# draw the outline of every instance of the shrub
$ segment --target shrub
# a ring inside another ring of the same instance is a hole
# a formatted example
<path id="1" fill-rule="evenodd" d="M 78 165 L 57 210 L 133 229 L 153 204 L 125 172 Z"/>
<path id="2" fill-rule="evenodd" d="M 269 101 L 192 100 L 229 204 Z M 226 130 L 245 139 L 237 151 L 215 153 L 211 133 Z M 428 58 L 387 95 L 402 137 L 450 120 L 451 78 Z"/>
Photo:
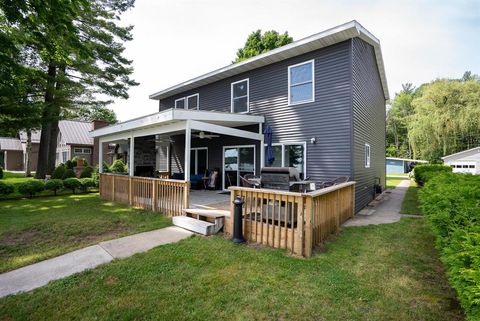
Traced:
<path id="1" fill-rule="evenodd" d="M 18 186 L 18 192 L 24 195 L 28 195 L 31 199 L 36 193 L 43 191 L 45 187 L 44 181 L 40 180 L 33 179 L 22 183 Z"/>
<path id="2" fill-rule="evenodd" d="M 65 165 L 67 169 L 72 169 L 72 171 L 74 167 L 78 165 L 77 164 L 76 160 L 67 160 L 65 163 Z"/>
<path id="3" fill-rule="evenodd" d="M 71 169 L 67 168 L 69 169 L 66 169 L 62 177 L 63 181 L 64 180 L 68 178 L 76 178 L 75 172 Z"/>
<path id="4" fill-rule="evenodd" d="M 110 167 L 109 166 L 107 162 L 105 160 L 103 163 L 103 173 L 111 173 Z"/>
<path id="5" fill-rule="evenodd" d="M 98 164 L 97 167 L 96 165 L 92 174 L 92 179 L 94 180 L 95 186 L 96 187 L 100 186 L 99 185 L 99 169 Z"/>
<path id="6" fill-rule="evenodd" d="M 84 191 L 87 191 L 88 189 L 96 186 L 95 183 L 95 181 L 91 178 L 82 178 L 80 179 L 81 187 Z"/>
<path id="7" fill-rule="evenodd" d="M 75 178 L 68 178 L 63 181 L 64 188 L 71 189 L 73 194 L 75 193 L 75 189 L 81 188 L 81 183 L 79 179 Z"/>
<path id="8" fill-rule="evenodd" d="M 3 169 L 0 165 L 0 179 L 3 179 L 4 178 L 4 174 Z"/>
<path id="9" fill-rule="evenodd" d="M 49 179 L 45 184 L 45 189 L 48 190 L 53 191 L 55 196 L 56 194 L 57 196 L 57 190 L 63 188 L 63 181 L 60 179 Z"/>
<path id="10" fill-rule="evenodd" d="M 63 176 L 66 170 L 66 166 L 63 164 L 59 164 L 54 170 L 51 177 L 53 179 L 63 179 Z"/>
<path id="11" fill-rule="evenodd" d="M 113 173 L 126 173 L 128 172 L 127 167 L 123 161 L 121 160 L 115 160 L 111 166 L 110 167 L 110 171 Z"/>
<path id="12" fill-rule="evenodd" d="M 422 186 L 431 178 L 439 174 L 439 173 L 448 172 L 452 172 L 452 168 L 448 166 L 436 164 L 430 164 L 428 165 L 419 165 L 415 166 L 414 171 L 414 178 L 418 185 Z"/>
<path id="13" fill-rule="evenodd" d="M 0 182 L 0 196 L 2 196 L 10 194 L 14 192 L 14 185 L 9 183 Z"/>
<path id="14" fill-rule="evenodd" d="M 80 178 L 91 178 L 93 173 L 93 168 L 90 166 L 86 166 L 82 171 L 80 175 Z"/>
<path id="15" fill-rule="evenodd" d="M 436 237 L 437 246 L 440 252 L 442 261 L 447 269 L 447 274 L 451 284 L 456 290 L 460 302 L 466 313 L 468 320 L 479 320 L 480 310 L 480 188 L 480 176 L 448 173 L 441 173 L 429 179 L 419 193 L 420 200 L 422 209 Z"/>

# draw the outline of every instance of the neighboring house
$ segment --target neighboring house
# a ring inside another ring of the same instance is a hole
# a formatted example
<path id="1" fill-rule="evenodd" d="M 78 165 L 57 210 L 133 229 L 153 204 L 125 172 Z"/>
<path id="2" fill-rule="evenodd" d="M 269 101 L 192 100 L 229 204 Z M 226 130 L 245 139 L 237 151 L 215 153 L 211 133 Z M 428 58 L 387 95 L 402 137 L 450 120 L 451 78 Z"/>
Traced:
<path id="1" fill-rule="evenodd" d="M 379 40 L 357 22 L 352 21 L 238 63 L 233 64 L 152 94 L 150 98 L 159 101 L 159 112 L 94 131 L 90 135 L 103 141 L 119 143 L 128 148 L 130 175 L 146 175 L 154 170 L 169 171 L 172 175 L 179 172 L 188 181 L 195 175 L 204 175 L 205 169 L 220 168 L 223 189 L 240 184 L 239 177 L 249 173 L 260 174 L 260 169 L 266 165 L 263 132 L 269 125 L 273 133 L 273 152 L 275 159 L 272 166 L 292 166 L 298 169 L 302 177 L 319 182 L 345 175 L 356 181 L 356 212 L 368 204 L 374 196 L 375 183 L 385 187 L 385 102 L 389 96 Z"/>
<path id="2" fill-rule="evenodd" d="M 444 164 L 452 167 L 452 171 L 455 173 L 469 173 L 477 175 L 480 174 L 480 147 L 476 147 L 471 149 L 460 152 L 443 157 Z"/>
<path id="3" fill-rule="evenodd" d="M 423 160 L 418 160 L 402 158 L 388 157 L 386 157 L 386 171 L 387 175 L 390 174 L 401 174 L 408 173 L 412 170 L 415 165 L 420 164 L 424 164 L 428 163 L 427 161 Z"/>
<path id="4" fill-rule="evenodd" d="M 13 138 L 6 138 L 2 137 L 0 140 L 0 167 L 1 167 L 7 170 L 14 171 L 18 171 L 23 169 L 23 152 L 22 145 L 19 139 Z"/>
<path id="5" fill-rule="evenodd" d="M 107 126 L 108 124 L 103 121 L 88 122 L 84 121 L 63 120 L 59 122 L 59 133 L 57 141 L 56 156 L 56 165 L 63 163 L 77 156 L 83 158 L 90 164 L 98 165 L 98 140 L 88 137 L 91 130 Z M 18 138 L 8 138 L 0 137 L 0 165 L 6 169 L 20 171 L 24 170 L 26 159 L 26 150 L 27 136 L 26 132 L 21 131 Z M 31 170 L 35 171 L 37 167 L 41 131 L 32 131 L 31 140 Z M 105 153 L 104 159 L 110 162 L 114 158 L 112 150 L 116 145 L 104 147 Z"/>

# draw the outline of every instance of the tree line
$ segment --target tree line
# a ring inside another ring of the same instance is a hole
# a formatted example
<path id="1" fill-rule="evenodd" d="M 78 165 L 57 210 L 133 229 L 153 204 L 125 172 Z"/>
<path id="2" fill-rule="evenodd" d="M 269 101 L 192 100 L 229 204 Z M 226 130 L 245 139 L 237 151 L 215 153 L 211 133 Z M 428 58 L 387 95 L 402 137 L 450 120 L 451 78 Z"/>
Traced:
<path id="1" fill-rule="evenodd" d="M 29 137 L 32 130 L 41 129 L 41 136 L 36 177 L 43 178 L 54 171 L 58 131 L 58 123 L 60 119 L 77 118 L 89 119 L 101 117 L 111 122 L 116 121 L 115 114 L 104 106 L 112 102 L 111 98 L 128 98 L 128 89 L 138 84 L 130 77 L 132 73 L 131 61 L 124 57 L 124 43 L 133 39 L 131 33 L 133 26 L 121 26 L 119 22 L 121 14 L 133 7 L 135 0 L 26 0 L 20 1 L 0 0 L 0 126 L 3 134 L 12 134 L 24 129 Z"/>
<path id="2" fill-rule="evenodd" d="M 411 83 L 404 84 L 401 91 L 396 94 L 387 110 L 386 145 L 386 155 L 392 157 L 424 159 L 434 163 L 441 163 L 441 157 L 464 150 L 480 146 L 480 77 L 467 71 L 460 79 L 438 79 L 415 88 Z"/>

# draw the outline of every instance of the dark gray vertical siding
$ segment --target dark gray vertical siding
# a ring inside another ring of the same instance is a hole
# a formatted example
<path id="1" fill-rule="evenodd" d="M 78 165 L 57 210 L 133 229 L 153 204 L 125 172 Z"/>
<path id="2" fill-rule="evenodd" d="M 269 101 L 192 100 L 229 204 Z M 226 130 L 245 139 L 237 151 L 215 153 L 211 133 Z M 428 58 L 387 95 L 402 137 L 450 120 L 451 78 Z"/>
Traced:
<path id="1" fill-rule="evenodd" d="M 373 47 L 358 38 L 352 39 L 352 58 L 353 106 L 353 156 L 354 178 L 357 182 L 356 189 L 356 210 L 358 211 L 365 206 L 372 200 L 373 194 L 373 190 L 376 178 L 380 178 L 380 183 L 384 188 L 385 184 L 385 101 L 379 74 L 375 59 L 375 55 Z M 364 163 L 364 149 L 365 143 L 369 143 L 371 147 L 371 164 L 370 168 L 365 168 Z"/>
<path id="2" fill-rule="evenodd" d="M 320 181 L 330 179 L 342 175 L 352 176 L 351 159 L 351 97 L 352 93 L 351 80 L 351 41 L 341 43 L 302 55 L 207 85 L 198 88 L 160 101 L 160 110 L 173 108 L 175 99 L 199 92 L 200 110 L 208 110 L 230 112 L 230 94 L 231 83 L 249 77 L 250 91 L 250 114 L 264 115 L 266 119 L 266 125 L 272 126 L 274 143 L 291 141 L 298 142 L 307 142 L 307 175 L 311 176 L 312 180 Z M 315 60 L 315 102 L 292 106 L 288 106 L 288 66 L 313 59 Z M 250 144 L 246 140 L 230 137 L 219 144 L 212 140 L 218 148 L 209 149 L 209 160 L 220 159 L 214 163 L 222 165 L 222 145 Z M 178 159 L 183 160 L 183 140 L 178 138 L 179 146 L 175 146 Z M 312 136 L 318 140 L 316 144 L 309 143 Z M 172 171 L 178 167 L 172 159 Z M 260 154 L 257 147 L 257 160 Z M 257 161 L 257 170 L 260 165 Z"/>

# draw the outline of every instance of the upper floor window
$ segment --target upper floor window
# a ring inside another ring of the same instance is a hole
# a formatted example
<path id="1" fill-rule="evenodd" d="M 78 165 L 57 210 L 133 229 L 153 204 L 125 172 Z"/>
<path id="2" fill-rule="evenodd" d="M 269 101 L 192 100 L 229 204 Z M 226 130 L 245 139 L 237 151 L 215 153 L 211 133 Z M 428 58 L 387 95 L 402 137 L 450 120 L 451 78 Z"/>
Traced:
<path id="1" fill-rule="evenodd" d="M 185 109 L 185 102 L 186 100 L 184 96 L 183 98 L 182 98 L 175 100 L 175 108 L 178 109 Z"/>
<path id="2" fill-rule="evenodd" d="M 365 168 L 370 168 L 370 145 L 366 143 L 365 146 Z"/>
<path id="3" fill-rule="evenodd" d="M 244 80 L 238 81 L 231 84 L 231 111 L 235 113 L 245 113 L 249 111 L 249 78 Z"/>
<path id="4" fill-rule="evenodd" d="M 186 100 L 187 104 L 186 109 L 190 109 L 188 110 L 195 109 L 199 109 L 199 93 L 192 95 L 186 97 Z"/>
<path id="5" fill-rule="evenodd" d="M 289 105 L 300 104 L 314 101 L 314 60 L 309 61 L 290 66 L 288 68 L 288 101 Z"/>

